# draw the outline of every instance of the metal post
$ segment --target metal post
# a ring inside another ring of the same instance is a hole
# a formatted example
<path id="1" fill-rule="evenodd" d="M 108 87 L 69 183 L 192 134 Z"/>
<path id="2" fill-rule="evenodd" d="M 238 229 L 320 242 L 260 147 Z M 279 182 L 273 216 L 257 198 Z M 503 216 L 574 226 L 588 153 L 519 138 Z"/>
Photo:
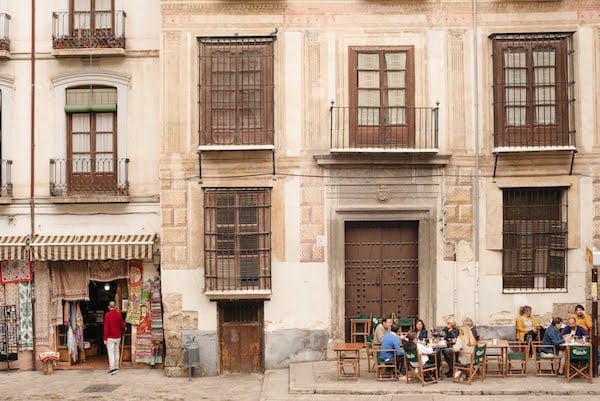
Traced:
<path id="1" fill-rule="evenodd" d="M 597 294 L 598 284 L 598 275 L 597 266 L 593 265 L 592 268 L 591 287 L 592 307 L 592 311 L 591 315 L 592 319 L 592 331 L 591 335 L 592 343 L 592 350 L 591 361 L 593 368 L 593 373 L 594 377 L 598 377 L 598 362 L 597 358 L 598 352 L 598 298 Z"/>

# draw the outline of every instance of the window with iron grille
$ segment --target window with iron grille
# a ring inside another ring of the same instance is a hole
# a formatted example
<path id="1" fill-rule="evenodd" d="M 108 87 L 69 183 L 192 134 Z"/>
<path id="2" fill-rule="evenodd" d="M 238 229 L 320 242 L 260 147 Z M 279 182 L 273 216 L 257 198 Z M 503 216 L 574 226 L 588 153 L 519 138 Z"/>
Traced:
<path id="1" fill-rule="evenodd" d="M 241 189 L 231 188 L 229 189 L 206 189 L 204 201 L 205 221 L 205 278 L 207 291 L 264 290 L 271 290 L 270 267 L 271 252 L 270 217 L 271 206 L 270 189 L 260 188 Z"/>
<path id="2" fill-rule="evenodd" d="M 199 38 L 200 49 L 199 56 L 200 80 L 200 145 L 273 145 L 273 37 L 245 37 L 243 38 Z"/>
<path id="3" fill-rule="evenodd" d="M 495 132 L 494 147 L 560 147 L 575 146 L 574 111 L 574 93 L 573 40 L 572 33 L 545 33 L 541 34 L 492 34 L 493 54 Z"/>
<path id="4" fill-rule="evenodd" d="M 351 132 L 350 142 L 354 146 L 387 146 L 392 145 L 406 147 L 414 145 L 414 47 L 351 47 L 349 53 L 350 116 Z"/>
<path id="5" fill-rule="evenodd" d="M 503 290 L 531 290 L 566 289 L 567 269 L 567 201 L 566 190 L 562 188 L 523 188 L 519 189 L 504 189 L 503 194 Z"/>

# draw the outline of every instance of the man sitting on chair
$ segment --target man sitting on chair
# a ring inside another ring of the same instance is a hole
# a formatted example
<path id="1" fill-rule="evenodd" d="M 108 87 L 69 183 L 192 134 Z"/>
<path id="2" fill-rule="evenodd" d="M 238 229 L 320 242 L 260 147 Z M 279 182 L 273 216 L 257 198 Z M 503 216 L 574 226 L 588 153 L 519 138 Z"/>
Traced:
<path id="1" fill-rule="evenodd" d="M 559 349 L 560 344 L 564 344 L 565 340 L 561 334 L 562 319 L 559 317 L 554 317 L 550 326 L 545 330 L 542 342 L 543 347 L 542 347 L 540 356 L 543 358 L 553 358 L 555 354 L 559 356 L 559 367 L 557 375 L 563 375 L 564 371 L 565 359 L 563 355 L 563 351 Z"/>
<path id="2" fill-rule="evenodd" d="M 390 332 L 384 335 L 381 344 L 381 350 L 395 350 L 397 360 L 396 361 L 397 366 L 398 370 L 402 375 L 404 374 L 403 369 L 404 371 L 402 360 L 403 362 L 404 351 L 401 346 L 401 341 L 403 338 L 398 333 L 401 327 L 396 323 L 392 323 Z M 381 357 L 384 362 L 393 360 L 393 355 L 392 351 L 381 351 Z"/>

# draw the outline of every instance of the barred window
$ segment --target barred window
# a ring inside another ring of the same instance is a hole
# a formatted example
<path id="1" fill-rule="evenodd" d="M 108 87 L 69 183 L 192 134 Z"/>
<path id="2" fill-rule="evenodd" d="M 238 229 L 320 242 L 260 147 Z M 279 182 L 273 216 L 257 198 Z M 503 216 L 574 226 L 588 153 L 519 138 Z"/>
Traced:
<path id="1" fill-rule="evenodd" d="M 244 38 L 201 38 L 199 62 L 200 76 L 200 145 L 273 145 L 273 37 L 246 37 Z"/>
<path id="2" fill-rule="evenodd" d="M 567 212 L 566 191 L 561 188 L 527 188 L 523 189 L 507 189 L 503 191 L 503 290 L 525 290 L 562 289 L 566 288 L 567 268 Z"/>
<path id="3" fill-rule="evenodd" d="M 491 36 L 493 41 L 495 134 L 495 147 L 527 147 L 574 146 L 574 100 L 573 55 L 572 33 L 549 33 L 545 34 L 497 34 Z"/>
<path id="4" fill-rule="evenodd" d="M 241 189 L 229 188 L 231 189 L 206 189 L 205 194 L 205 268 L 206 290 L 211 291 L 253 290 L 267 290 L 271 289 L 270 270 L 270 258 L 271 254 L 270 243 L 270 189 L 259 188 Z"/>

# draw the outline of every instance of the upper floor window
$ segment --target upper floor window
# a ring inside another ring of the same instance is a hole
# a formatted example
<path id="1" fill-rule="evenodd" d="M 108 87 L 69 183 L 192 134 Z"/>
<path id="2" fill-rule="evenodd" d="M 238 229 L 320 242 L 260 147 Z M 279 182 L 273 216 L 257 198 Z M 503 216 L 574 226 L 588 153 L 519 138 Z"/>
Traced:
<path id="1" fill-rule="evenodd" d="M 245 37 L 243 38 L 203 38 L 199 39 L 200 49 L 199 61 L 200 75 L 200 145 L 273 145 L 273 37 Z"/>
<path id="2" fill-rule="evenodd" d="M 67 192 L 72 194 L 86 192 L 99 193 L 106 192 L 120 194 L 124 194 L 125 188 L 118 188 L 118 171 L 125 167 L 117 165 L 117 89 L 110 87 L 88 87 L 84 88 L 67 88 L 65 110 L 67 114 L 67 145 L 66 160 L 54 159 L 55 183 L 59 193 Z M 66 176 L 63 180 L 59 179 L 63 172 Z"/>
<path id="3" fill-rule="evenodd" d="M 224 189 L 206 189 L 204 198 L 205 242 L 205 269 L 206 291 L 214 291 L 267 290 L 271 290 L 270 270 L 271 260 L 270 234 L 271 190 L 263 188 L 228 188 Z"/>
<path id="4" fill-rule="evenodd" d="M 524 290 L 562 289 L 566 288 L 567 246 L 567 212 L 566 191 L 561 188 L 521 188 L 517 189 L 504 189 L 503 194 L 503 289 Z"/>
<path id="5" fill-rule="evenodd" d="M 573 46 L 571 33 L 545 33 L 543 34 L 500 34 L 492 35 L 493 51 L 495 147 L 557 147 L 574 146 L 574 90 L 573 67 Z"/>
<path id="6" fill-rule="evenodd" d="M 352 47 L 349 52 L 350 80 L 349 78 L 351 146 L 380 147 L 412 147 L 415 142 L 414 126 L 415 122 L 414 103 L 414 47 L 387 47 L 383 48 L 363 47 Z"/>

